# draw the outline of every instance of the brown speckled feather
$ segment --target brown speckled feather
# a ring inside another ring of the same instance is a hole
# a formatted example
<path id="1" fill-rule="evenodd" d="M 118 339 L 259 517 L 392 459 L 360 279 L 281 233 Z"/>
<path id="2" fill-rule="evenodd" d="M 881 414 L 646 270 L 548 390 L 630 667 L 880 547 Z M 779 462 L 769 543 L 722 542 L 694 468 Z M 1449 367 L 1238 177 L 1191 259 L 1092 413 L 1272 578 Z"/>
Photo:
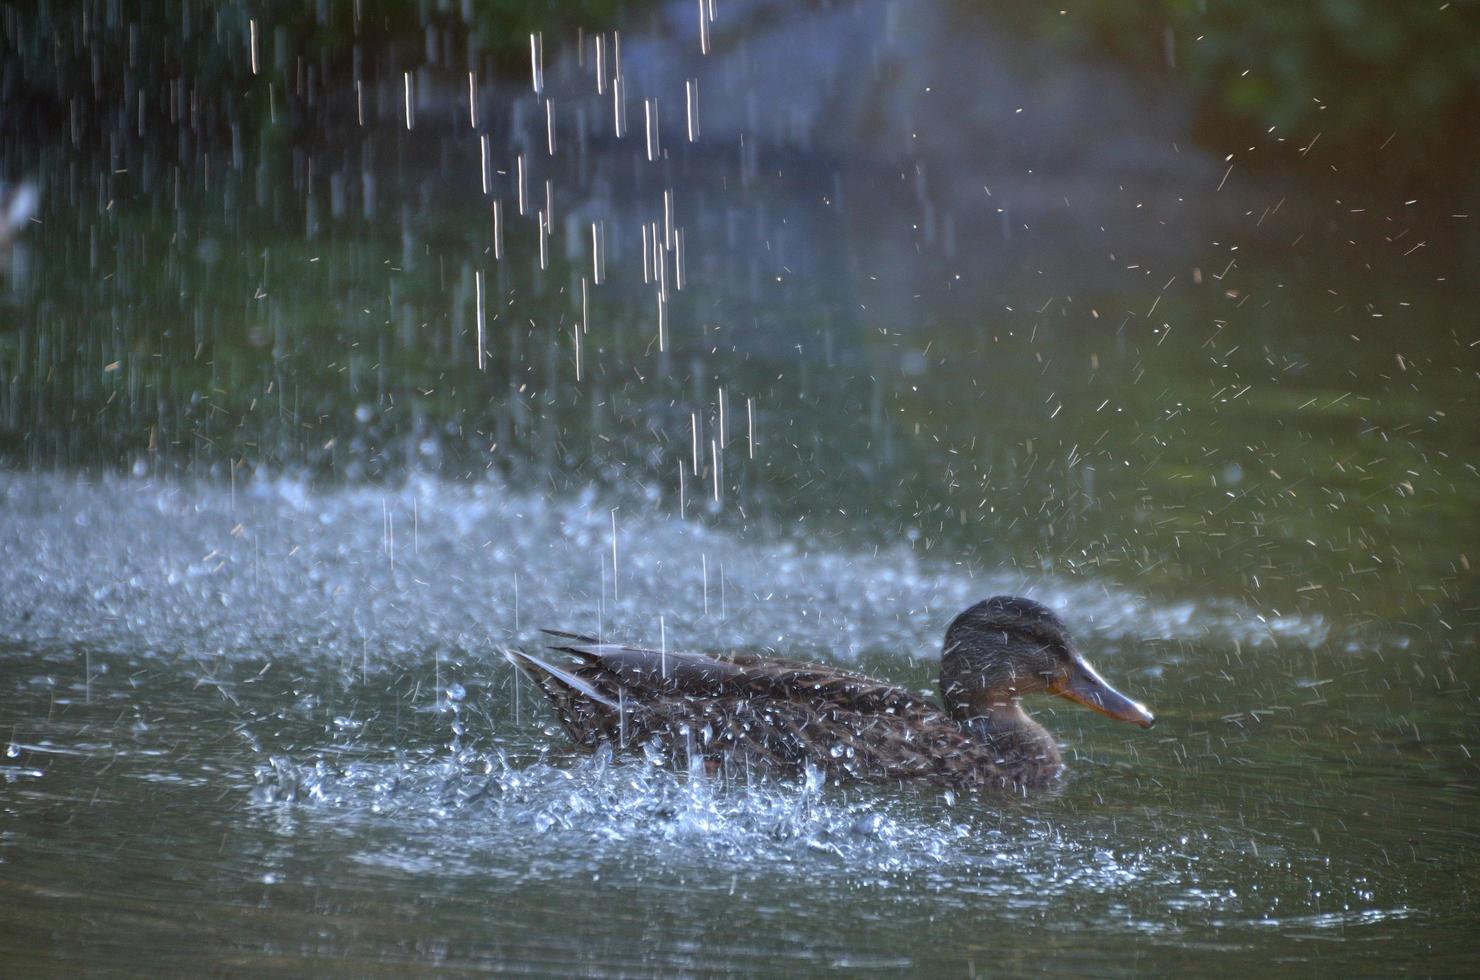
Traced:
<path id="1" fill-rule="evenodd" d="M 523 653 L 509 652 L 509 659 L 543 688 L 573 741 L 593 747 L 605 742 L 619 749 L 655 744 L 675 761 L 738 774 L 760 769 L 792 775 L 812 765 L 832 781 L 922 780 L 949 785 L 1031 786 L 1049 781 L 1058 773 L 1058 755 L 1049 741 L 1045 752 L 1003 752 L 997 739 L 980 737 L 949 716 L 941 707 L 902 688 L 835 667 L 740 654 L 726 656 L 650 650 L 600 642 L 582 635 L 545 631 L 563 640 L 556 648 L 577 660 L 554 663 Z"/>

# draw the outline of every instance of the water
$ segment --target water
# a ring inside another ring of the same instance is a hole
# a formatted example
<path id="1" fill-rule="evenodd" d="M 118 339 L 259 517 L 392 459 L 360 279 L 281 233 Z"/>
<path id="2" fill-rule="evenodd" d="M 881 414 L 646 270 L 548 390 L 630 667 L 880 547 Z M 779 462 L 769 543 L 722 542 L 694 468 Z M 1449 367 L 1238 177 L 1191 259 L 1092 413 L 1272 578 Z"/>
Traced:
<path id="1" fill-rule="evenodd" d="M 1161 602 L 1114 587 L 965 569 L 910 556 L 764 545 L 643 511 L 624 514 L 619 599 L 601 597 L 608 514 L 594 495 L 554 501 L 494 482 L 470 486 L 420 479 L 393 493 L 364 487 L 317 492 L 298 482 L 260 482 L 235 497 L 222 487 L 17 475 L 4 480 L 4 616 L 8 623 L 5 881 L 10 956 L 32 964 L 79 955 L 125 967 L 147 948 L 181 969 L 205 956 L 245 968 L 293 968 L 329 956 L 347 973 L 380 962 L 476 966 L 515 962 L 612 973 L 794 965 L 912 968 L 1035 966 L 1116 971 L 1257 950 L 1291 964 L 1364 962 L 1375 942 L 1400 938 L 1411 963 L 1458 969 L 1475 870 L 1471 703 L 1454 688 L 1473 683 L 1472 664 L 1399 643 L 1338 639 L 1324 622 L 1292 616 L 1275 623 L 1237 602 Z M 943 623 L 972 596 L 1022 590 L 1058 605 L 1104 672 L 1156 706 L 1159 727 L 1144 735 L 1070 707 L 1037 706 L 1068 746 L 1072 775 L 1060 794 L 1030 801 L 892 788 L 838 788 L 777 781 L 725 786 L 633 758 L 592 758 L 567 749 L 552 718 L 496 654 L 502 644 L 535 642 L 530 624 L 556 623 L 651 639 L 663 611 L 670 643 L 824 652 L 921 688 L 931 686 Z M 725 611 L 713 580 L 708 616 L 696 553 L 725 568 Z M 422 515 L 388 561 L 385 513 Z M 1412 683 L 1423 664 L 1455 674 Z"/>
<path id="2" fill-rule="evenodd" d="M 233 5 L 180 30 L 250 97 L 190 126 L 147 97 L 121 125 L 84 82 L 18 54 L 19 76 L 65 95 L 97 126 L 8 140 L 18 177 L 41 178 L 41 213 L 10 251 L 0 311 L 0 956 L 13 971 L 334 972 L 495 968 L 610 975 L 728 972 L 1207 972 L 1256 957 L 1273 973 L 1469 969 L 1480 867 L 1476 707 L 1477 342 L 1464 203 L 1436 186 L 1418 210 L 1342 179 L 1320 152 L 1250 175 L 1187 137 L 1192 109 L 1176 85 L 1139 89 L 1111 64 L 1081 60 L 962 7 L 943 13 L 870 4 L 805 11 L 734 2 L 700 36 L 691 5 L 605 16 L 545 28 L 538 99 L 523 42 L 508 52 L 448 9 L 382 37 L 346 32 L 300 62 L 301 31 L 257 22 Z M 539 696 L 499 655 L 555 626 L 673 648 L 742 649 L 824 659 L 931 691 L 945 623 L 975 599 L 1026 593 L 1058 610 L 1101 673 L 1158 715 L 1147 733 L 1046 698 L 1030 707 L 1065 745 L 1065 785 L 1035 799 L 765 779 L 736 783 L 570 748 Z M 612 132 L 613 28 L 620 28 L 627 136 Z M 35 24 L 12 22 L 7 44 L 42 55 Z M 962 64 L 985 65 L 995 84 L 968 96 Z M 464 51 L 474 51 L 477 122 L 470 124 Z M 658 98 L 656 160 L 643 105 Z M 607 91 L 594 91 L 598 33 Z"/>

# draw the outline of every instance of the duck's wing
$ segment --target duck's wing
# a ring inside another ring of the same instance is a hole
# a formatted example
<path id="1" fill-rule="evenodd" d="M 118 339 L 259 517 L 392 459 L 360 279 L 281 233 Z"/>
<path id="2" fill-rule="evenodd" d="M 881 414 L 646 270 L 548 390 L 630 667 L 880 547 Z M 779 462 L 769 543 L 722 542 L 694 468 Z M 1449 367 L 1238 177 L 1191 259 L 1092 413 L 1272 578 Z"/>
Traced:
<path id="1" fill-rule="evenodd" d="M 609 692 L 619 687 L 638 699 L 655 696 L 699 698 L 741 697 L 775 699 L 820 707 L 827 706 L 868 713 L 883 712 L 906 714 L 938 712 L 938 708 L 901 687 L 828 665 L 768 658 L 750 654 L 723 656 L 682 651 L 660 651 L 595 641 L 592 637 L 552 630 L 542 631 L 563 641 L 553 648 L 579 658 L 582 662 L 575 672 L 597 688 Z"/>
<path id="2" fill-rule="evenodd" d="M 732 661 L 714 656 L 680 651 L 658 651 L 598 641 L 587 636 L 551 630 L 542 631 L 563 641 L 552 648 L 575 656 L 582 661 L 587 674 L 593 669 L 628 688 L 660 690 L 666 693 L 701 694 L 740 682 L 742 669 Z"/>

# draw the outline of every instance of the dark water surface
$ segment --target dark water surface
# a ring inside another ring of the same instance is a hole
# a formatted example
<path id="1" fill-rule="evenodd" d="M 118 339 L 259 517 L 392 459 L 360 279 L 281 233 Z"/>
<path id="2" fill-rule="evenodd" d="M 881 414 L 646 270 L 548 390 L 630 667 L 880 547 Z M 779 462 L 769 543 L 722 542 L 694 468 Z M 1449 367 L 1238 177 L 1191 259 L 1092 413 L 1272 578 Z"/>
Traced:
<path id="1" fill-rule="evenodd" d="M 37 180 L 43 209 L 5 257 L 0 342 L 0 972 L 361 973 L 440 968 L 613 975 L 799 971 L 988 973 L 1467 972 L 1480 896 L 1480 597 L 1471 568 L 1480 557 L 1480 324 L 1464 187 L 1422 201 L 1338 182 L 1343 160 L 1312 151 L 1284 170 L 1242 166 L 1273 147 L 1199 146 L 1184 95 L 999 26 L 967 5 L 788 5 L 724 3 L 704 55 L 691 5 L 660 6 L 547 36 L 539 97 L 523 49 L 483 54 L 441 7 L 411 45 L 364 28 L 352 60 L 228 4 L 193 38 L 238 93 L 192 115 L 129 94 L 124 116 L 87 79 L 56 78 L 82 127 L 24 141 L 6 129 L 8 178 Z M 1158 714 L 1145 733 L 1056 702 L 1030 706 L 1063 741 L 1072 770 L 1060 791 L 1035 799 L 773 781 L 727 784 L 628 758 L 571 752 L 540 700 L 499 656 L 555 625 L 657 646 L 760 650 L 845 663 L 916 688 L 933 689 L 944 625 L 971 601 L 999 592 L 1026 593 L 1058 609 L 1100 672 Z M 64 60 L 23 17 L 6 26 L 17 77 L 35 82 Z M 595 36 L 608 57 L 621 26 L 626 134 L 614 134 L 611 62 L 595 93 Z M 188 105 L 187 67 L 157 81 Z M 690 141 L 685 81 L 697 81 L 700 114 Z"/>

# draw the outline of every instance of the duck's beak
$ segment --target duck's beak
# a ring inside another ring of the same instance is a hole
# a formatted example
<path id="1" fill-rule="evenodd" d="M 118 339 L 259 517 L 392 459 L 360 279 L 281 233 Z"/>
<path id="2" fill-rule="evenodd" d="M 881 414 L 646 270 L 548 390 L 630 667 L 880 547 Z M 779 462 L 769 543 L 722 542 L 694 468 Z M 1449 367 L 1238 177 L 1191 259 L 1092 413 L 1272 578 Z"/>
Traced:
<path id="1" fill-rule="evenodd" d="M 1144 728 L 1150 728 L 1154 723 L 1154 716 L 1141 704 L 1130 699 L 1113 688 L 1086 662 L 1081 658 L 1074 656 L 1067 671 L 1049 686 L 1050 692 L 1082 705 L 1111 718 L 1136 724 Z"/>

